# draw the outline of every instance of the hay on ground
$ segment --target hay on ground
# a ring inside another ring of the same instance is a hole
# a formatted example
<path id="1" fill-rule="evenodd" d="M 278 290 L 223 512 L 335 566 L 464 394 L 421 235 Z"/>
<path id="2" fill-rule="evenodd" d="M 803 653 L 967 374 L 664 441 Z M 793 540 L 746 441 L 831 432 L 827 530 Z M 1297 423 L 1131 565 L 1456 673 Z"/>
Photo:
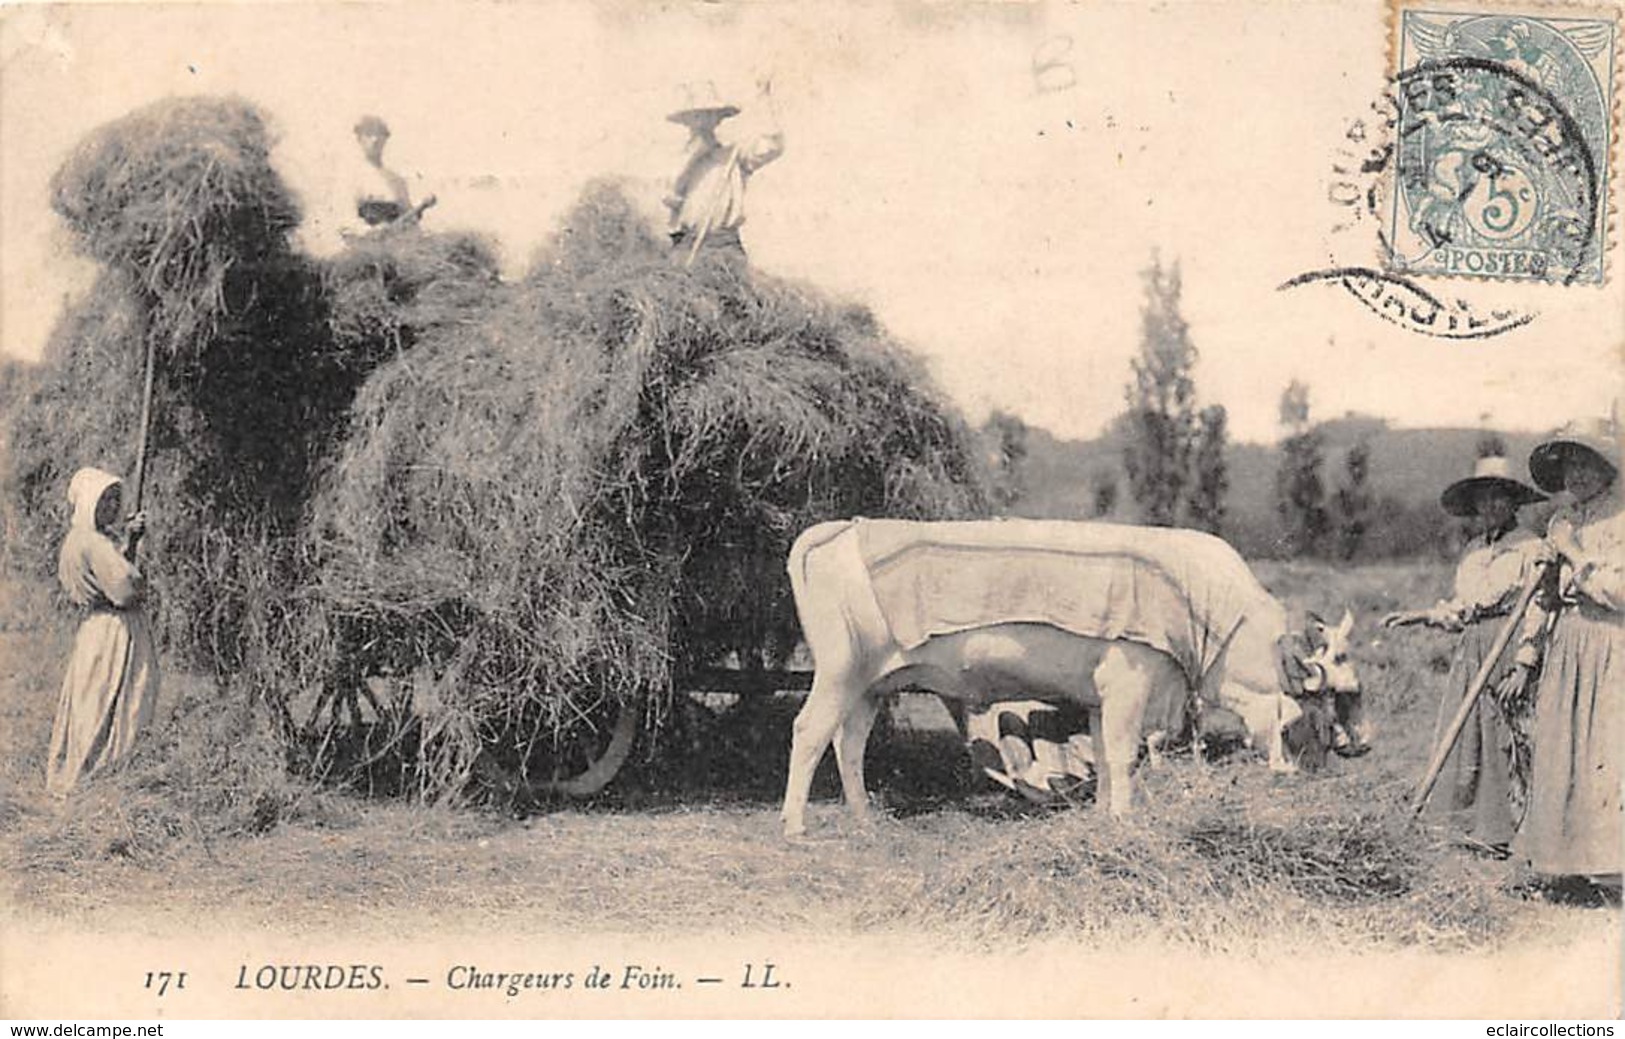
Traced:
<path id="1" fill-rule="evenodd" d="M 1407 826 L 1401 805 L 1376 798 L 1358 777 L 1295 783 L 1290 791 L 1273 788 L 1252 764 L 1200 769 L 1181 763 L 1155 777 L 1161 793 L 1135 821 L 1113 820 L 1092 809 L 1002 824 L 1000 835 L 970 856 L 955 857 L 921 878 L 917 890 L 888 910 L 890 922 L 939 927 L 1006 944 L 1053 933 L 1079 936 L 1140 934 L 1199 948 L 1231 950 L 1289 942 L 1344 947 L 1417 947 L 1444 950 L 1480 947 L 1508 933 L 1516 912 L 1500 892 L 1503 869 L 1465 859 L 1425 829 Z"/>
<path id="2" fill-rule="evenodd" d="M 322 826 L 344 820 L 344 805 L 306 780 L 289 775 L 275 719 L 262 704 L 240 697 L 222 696 L 214 681 L 166 674 L 165 716 L 125 761 L 74 792 L 62 811 L 36 822 L 22 853 L 31 869 L 70 869 L 86 859 L 127 859 L 144 865 L 162 861 L 177 845 L 200 845 L 207 849 L 220 840 L 268 833 L 288 822 Z"/>

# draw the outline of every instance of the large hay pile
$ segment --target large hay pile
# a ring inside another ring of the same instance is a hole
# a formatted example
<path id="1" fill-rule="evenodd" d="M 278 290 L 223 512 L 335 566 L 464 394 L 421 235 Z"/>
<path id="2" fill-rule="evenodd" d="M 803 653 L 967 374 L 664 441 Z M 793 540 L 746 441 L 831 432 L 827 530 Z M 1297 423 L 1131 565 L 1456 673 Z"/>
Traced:
<path id="1" fill-rule="evenodd" d="M 420 335 L 444 326 L 473 322 L 499 284 L 499 266 L 493 246 L 479 236 L 465 233 L 425 233 L 415 224 L 382 228 L 350 239 L 346 249 L 323 266 L 323 284 L 328 303 L 328 325 L 339 353 L 352 368 L 365 371 L 413 346 Z"/>
<path id="2" fill-rule="evenodd" d="M 151 104 L 89 135 L 52 180 L 52 205 L 74 234 L 78 248 L 109 270 L 126 276 L 143 309 L 152 336 L 171 353 L 205 350 L 226 322 L 237 318 L 257 266 L 285 257 L 287 235 L 300 221 L 299 207 L 270 164 L 271 139 L 262 116 L 252 105 L 236 99 L 187 98 Z"/>
<path id="3" fill-rule="evenodd" d="M 318 574 L 303 635 L 306 667 L 288 693 L 322 689 L 336 718 L 344 701 L 378 696 L 359 684 L 368 672 L 398 676 L 377 707 L 400 747 L 416 755 L 421 789 L 436 793 L 461 789 L 483 752 L 532 780 L 569 770 L 568 744 L 635 702 L 656 727 L 676 673 L 726 656 L 783 658 L 795 641 L 784 561 L 792 536 L 810 522 L 841 515 L 948 516 L 982 509 L 983 481 L 967 428 L 928 390 L 925 375 L 860 308 L 840 306 L 807 289 L 755 274 L 737 259 L 708 255 L 691 270 L 676 263 L 616 188 L 597 184 L 584 195 L 522 283 L 494 294 L 481 321 L 427 327 L 410 350 L 379 368 L 358 394 L 347 439 L 314 501 L 309 536 Z"/>
<path id="4" fill-rule="evenodd" d="M 7 564 L 55 586 L 55 555 L 69 518 L 64 491 L 75 468 L 89 464 L 132 476 L 137 453 L 144 365 L 150 347 L 157 359 L 144 505 L 150 519 L 139 562 L 151 579 L 154 612 L 165 652 L 166 694 L 159 725 L 124 768 L 76 801 L 63 833 L 105 835 L 125 827 L 135 843 L 167 841 L 179 828 L 202 834 L 238 831 L 245 817 L 276 818 L 295 796 L 283 773 L 284 749 L 267 735 L 280 721 L 230 677 L 274 659 L 285 590 L 301 578 L 295 538 L 318 456 L 341 423 L 356 381 L 331 344 L 318 269 L 289 245 L 300 207 L 270 162 L 271 137 L 261 116 L 243 100 L 194 98 L 158 102 L 92 132 L 53 181 L 53 202 L 80 250 L 102 266 L 94 286 L 59 319 L 40 363 L 12 381 L 0 491 L 6 503 Z"/>
<path id="5" fill-rule="evenodd" d="M 318 263 L 292 249 L 288 235 L 300 220 L 297 201 L 270 162 L 271 136 L 259 112 L 241 99 L 191 98 L 158 102 L 98 129 L 82 143 L 53 179 L 53 202 L 80 250 L 103 266 L 94 287 L 59 319 L 39 366 L 13 378 L 0 489 L 7 504 L 8 563 L 50 580 L 67 515 L 63 493 L 75 468 L 92 464 L 131 476 L 137 451 L 144 360 L 149 343 L 158 349 L 145 504 L 151 518 L 142 561 L 154 580 L 166 647 L 185 665 L 223 674 L 272 665 L 274 626 L 285 622 L 284 592 L 304 580 L 296 538 L 318 467 L 340 433 L 355 389 L 376 364 L 410 345 L 412 331 L 476 307 L 495 278 L 495 260 L 485 245 L 466 236 L 430 236 L 413 230 L 362 237 L 332 262 Z"/>
<path id="6" fill-rule="evenodd" d="M 313 460 L 342 415 L 350 396 L 325 334 L 318 272 L 290 248 L 288 234 L 299 218 L 298 204 L 269 161 L 271 140 L 262 117 L 242 100 L 193 98 L 156 103 L 92 132 L 54 177 L 53 202 L 80 250 L 103 266 L 92 290 L 62 317 L 10 420 L 3 486 L 20 536 L 7 553 L 27 571 L 49 579 L 67 515 L 62 493 L 76 467 L 93 464 L 132 476 L 138 443 L 143 366 L 149 344 L 158 350 L 145 504 L 151 519 L 142 557 L 158 595 L 160 627 L 172 652 L 189 665 L 228 672 L 244 663 L 243 626 L 268 595 L 264 566 L 291 567 L 272 547 L 293 530 L 302 512 Z M 255 544 L 262 550 L 251 569 L 240 562 Z M 273 589 L 291 575 L 270 574 Z"/>
<path id="7" fill-rule="evenodd" d="M 222 705 L 269 704 L 270 728 L 246 715 L 231 723 L 245 733 L 279 732 L 299 764 L 379 780 L 381 763 L 395 770 L 383 789 L 460 793 L 481 762 L 529 778 L 573 771 L 625 705 L 658 730 L 677 674 L 724 658 L 756 665 L 787 656 L 796 632 L 783 566 L 790 539 L 805 525 L 834 515 L 953 516 L 982 510 L 985 482 L 969 430 L 928 388 L 924 372 L 861 310 L 753 273 L 738 257 L 709 256 L 687 269 L 613 186 L 589 189 L 520 285 L 500 282 L 492 250 L 477 237 L 404 228 L 358 236 L 338 258 L 315 263 L 289 246 L 299 207 L 273 167 L 265 122 L 242 100 L 190 99 L 158 103 L 95 131 L 56 176 L 53 201 L 83 250 L 104 268 L 93 290 L 60 320 L 39 369 L 5 378 L 11 409 L 2 475 L 10 562 L 48 580 L 67 517 L 62 488 L 81 464 L 130 473 L 136 453 L 143 363 L 149 346 L 158 354 L 146 499 L 150 533 L 142 549 L 170 662 L 224 678 Z"/>

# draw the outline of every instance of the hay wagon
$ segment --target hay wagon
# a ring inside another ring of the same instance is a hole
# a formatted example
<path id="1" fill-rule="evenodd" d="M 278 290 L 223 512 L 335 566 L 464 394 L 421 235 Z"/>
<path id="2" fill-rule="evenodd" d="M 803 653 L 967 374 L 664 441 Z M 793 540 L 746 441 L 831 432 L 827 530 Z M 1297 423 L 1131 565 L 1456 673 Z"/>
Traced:
<path id="1" fill-rule="evenodd" d="M 471 778 L 504 796 L 588 798 L 601 794 L 627 766 L 648 716 L 642 699 L 623 704 L 603 704 L 583 712 L 580 722 L 563 742 L 543 776 L 525 776 L 497 755 L 477 755 L 471 763 Z M 692 669 L 673 678 L 673 700 L 692 734 L 698 717 L 720 724 L 780 695 L 806 693 L 812 686 L 811 670 L 761 667 L 714 666 Z M 350 754 L 340 754 L 339 770 L 362 771 L 399 745 L 415 705 L 402 712 L 398 705 L 412 701 L 389 688 L 392 683 L 375 678 L 362 681 L 360 696 L 336 696 L 316 710 L 328 712 L 327 724 L 306 727 L 306 745 L 331 740 L 334 731 L 345 731 L 352 745 Z M 425 716 L 415 719 L 425 730 L 435 724 Z"/>
<path id="2" fill-rule="evenodd" d="M 158 345 L 152 424 L 153 513 L 144 566 L 162 583 L 160 624 L 183 665 L 219 677 L 242 701 L 270 705 L 294 766 L 387 793 L 454 797 L 483 769 L 537 777 L 565 794 L 600 791 L 622 769 L 641 720 L 656 729 L 673 689 L 741 696 L 808 687 L 805 672 L 698 666 L 751 655 L 794 624 L 782 565 L 794 534 L 820 518 L 859 514 L 940 519 L 985 511 L 989 481 L 975 435 L 913 356 L 864 308 L 753 269 L 740 253 L 708 249 L 691 262 L 674 262 L 669 240 L 615 181 L 590 183 L 521 278 L 502 278 L 493 251 L 476 236 L 411 228 L 352 242 L 340 256 L 317 259 L 294 247 L 300 207 L 274 168 L 264 119 L 246 101 L 205 99 L 159 102 L 96 131 L 57 177 L 53 201 L 83 251 L 103 264 L 97 294 L 65 315 L 28 404 L 8 424 L 7 499 L 21 501 L 32 544 L 48 541 L 54 497 L 17 490 L 60 487 L 65 443 L 87 457 L 123 458 L 139 418 L 127 392 Z M 121 410 L 59 406 L 82 400 L 117 401 Z"/>
<path id="3" fill-rule="evenodd" d="M 692 707 L 714 716 L 747 709 L 749 705 L 783 693 L 805 693 L 812 687 L 813 671 L 801 669 L 717 666 L 692 669 L 675 679 L 675 697 Z M 639 725 L 639 712 L 634 709 L 621 709 L 603 739 L 588 741 L 579 773 L 554 779 L 549 785 L 549 792 L 575 797 L 589 797 L 599 794 L 616 778 L 631 756 Z"/>

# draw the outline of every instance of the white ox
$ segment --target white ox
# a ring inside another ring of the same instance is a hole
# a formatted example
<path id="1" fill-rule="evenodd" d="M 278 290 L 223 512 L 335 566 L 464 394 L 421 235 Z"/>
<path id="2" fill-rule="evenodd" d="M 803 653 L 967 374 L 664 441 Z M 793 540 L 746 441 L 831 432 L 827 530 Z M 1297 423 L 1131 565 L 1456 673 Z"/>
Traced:
<path id="1" fill-rule="evenodd" d="M 1146 733 L 1179 731 L 1191 692 L 1240 715 L 1274 770 L 1292 771 L 1283 751 L 1282 732 L 1302 711 L 1281 689 L 1277 644 L 1287 633 L 1286 614 L 1227 543 L 1198 531 L 1056 521 L 1002 520 L 960 523 L 853 520 L 819 524 L 805 531 L 792 546 L 788 564 L 797 610 L 815 670 L 811 692 L 795 721 L 783 815 L 785 836 L 801 835 L 813 771 L 833 741 L 845 799 L 862 824 L 870 820 L 862 760 L 881 696 L 906 688 L 924 689 L 971 707 L 1004 700 L 1075 701 L 1087 711 L 1098 777 L 1097 800 L 1119 816 L 1131 807 L 1130 771 Z M 1352 617 L 1323 632 L 1309 661 L 1324 690 L 1355 694 L 1359 685 L 1344 651 Z"/>

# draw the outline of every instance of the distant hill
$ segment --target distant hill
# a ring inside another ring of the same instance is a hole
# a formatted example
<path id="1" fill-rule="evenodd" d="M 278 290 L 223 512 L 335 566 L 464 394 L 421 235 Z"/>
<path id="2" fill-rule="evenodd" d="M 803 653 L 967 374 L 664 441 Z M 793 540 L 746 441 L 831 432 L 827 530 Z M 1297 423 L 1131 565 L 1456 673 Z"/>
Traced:
<path id="1" fill-rule="evenodd" d="M 1461 428 L 1395 429 L 1379 418 L 1351 415 L 1318 425 L 1325 441 L 1326 465 L 1321 475 L 1330 494 L 1342 480 L 1347 450 L 1364 438 L 1371 448 L 1370 491 L 1382 504 L 1368 540 L 1367 556 L 1384 557 L 1452 552 L 1458 524 L 1438 507 L 1439 494 L 1447 484 L 1470 473 L 1482 430 Z M 1010 511 L 1031 517 L 1133 519 L 1133 505 L 1122 469 L 1122 445 L 1110 436 L 1088 441 L 1057 439 L 1044 429 L 1029 429 L 1019 497 Z M 1275 478 L 1280 456 L 1276 445 L 1232 444 L 1227 451 L 1230 484 L 1224 535 L 1249 556 L 1279 555 L 1281 527 L 1275 508 Z M 1529 451 L 1541 440 L 1536 434 L 1502 433 L 1515 469 L 1524 472 Z M 1102 488 L 1115 483 L 1115 500 Z"/>

